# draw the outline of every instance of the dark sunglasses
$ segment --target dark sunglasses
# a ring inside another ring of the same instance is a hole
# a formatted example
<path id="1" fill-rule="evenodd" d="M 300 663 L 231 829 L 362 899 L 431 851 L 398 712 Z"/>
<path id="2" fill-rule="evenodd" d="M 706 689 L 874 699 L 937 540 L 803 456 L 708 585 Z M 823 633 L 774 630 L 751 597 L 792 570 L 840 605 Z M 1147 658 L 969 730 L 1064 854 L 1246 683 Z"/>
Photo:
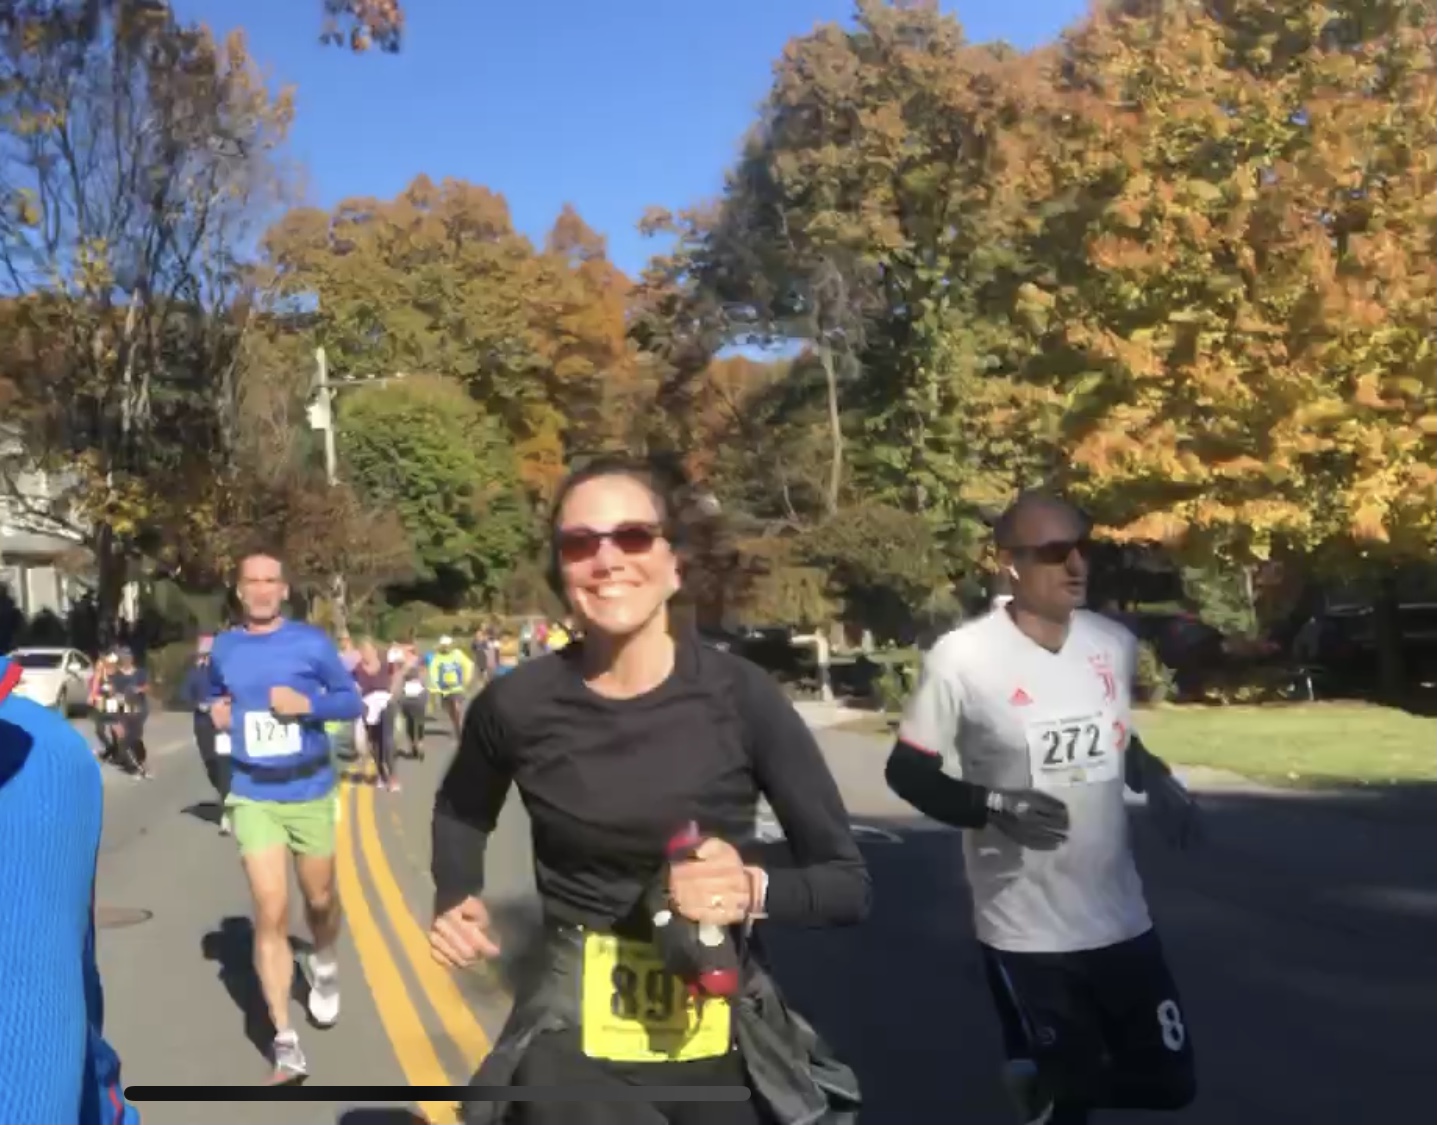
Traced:
<path id="1" fill-rule="evenodd" d="M 1036 545 L 1016 547 L 1012 549 L 1013 555 L 1045 565 L 1062 565 L 1066 562 L 1075 550 L 1081 558 L 1086 559 L 1090 556 L 1092 545 L 1091 539 L 1087 537 L 1072 540 L 1054 541 Z"/>
<path id="2" fill-rule="evenodd" d="M 611 542 L 625 555 L 641 555 L 650 551 L 658 540 L 663 537 L 663 529 L 654 523 L 629 523 L 619 525 L 608 531 L 598 531 L 587 528 L 560 529 L 555 535 L 556 553 L 563 562 L 571 564 L 590 560 L 597 555 L 605 541 Z"/>

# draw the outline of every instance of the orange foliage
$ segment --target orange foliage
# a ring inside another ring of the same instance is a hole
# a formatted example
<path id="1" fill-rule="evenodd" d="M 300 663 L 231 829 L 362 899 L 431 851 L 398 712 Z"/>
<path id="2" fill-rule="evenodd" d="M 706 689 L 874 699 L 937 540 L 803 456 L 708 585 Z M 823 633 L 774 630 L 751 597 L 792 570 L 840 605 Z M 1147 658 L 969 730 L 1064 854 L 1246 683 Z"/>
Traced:
<path id="1" fill-rule="evenodd" d="M 1342 542 L 1413 556 L 1430 555 L 1437 527 L 1430 496 L 1437 481 L 1437 448 L 1425 423 L 1437 398 L 1437 271 L 1432 234 L 1437 218 L 1437 165 L 1429 135 L 1437 107 L 1437 16 L 1430 5 L 1396 2 L 1355 39 L 1355 25 L 1340 27 L 1334 10 L 1285 1 L 1233 0 L 1221 6 L 1116 7 L 1099 12 L 1064 40 L 1064 70 L 1052 78 L 1064 101 L 1045 121 L 1051 136 L 1031 150 L 1030 167 L 1041 184 L 1062 184 L 1068 205 L 1035 229 L 1032 256 L 1069 263 L 1045 284 L 1063 315 L 1043 345 L 1053 373 L 1086 371 L 1064 429 L 1072 452 L 1072 483 L 1122 536 L 1201 540 L 1241 555 L 1262 557 L 1278 542 L 1300 548 Z M 1072 258 L 1073 216 L 1083 215 L 1083 254 Z"/>
<path id="2" fill-rule="evenodd" d="M 284 292 L 318 298 L 318 333 L 337 371 L 362 376 L 416 370 L 460 379 L 486 411 L 504 421 L 519 457 L 524 481 L 542 500 L 548 496 L 570 452 L 626 441 L 642 422 L 646 386 L 627 338 L 628 280 L 607 258 L 603 241 L 570 206 L 563 209 L 541 250 L 514 229 L 505 198 L 485 187 L 451 179 L 437 185 L 422 175 L 394 200 L 349 199 L 329 213 L 304 208 L 290 213 L 268 233 L 264 248 Z"/>

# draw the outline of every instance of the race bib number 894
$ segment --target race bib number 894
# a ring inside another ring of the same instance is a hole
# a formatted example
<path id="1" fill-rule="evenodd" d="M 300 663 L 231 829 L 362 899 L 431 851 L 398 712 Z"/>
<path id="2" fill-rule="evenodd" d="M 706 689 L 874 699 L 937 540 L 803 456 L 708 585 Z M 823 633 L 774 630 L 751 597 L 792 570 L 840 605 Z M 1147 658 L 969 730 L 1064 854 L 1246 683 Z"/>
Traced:
<path id="1" fill-rule="evenodd" d="M 654 946 L 607 934 L 591 933 L 586 935 L 583 960 L 581 1033 L 584 1052 L 588 1057 L 623 1062 L 685 1061 L 725 1055 L 731 1043 L 731 1007 L 723 998 L 706 999 L 701 1006 L 691 998 L 682 983 L 666 970 Z"/>
<path id="2" fill-rule="evenodd" d="M 1112 720 L 1104 712 L 1035 721 L 1027 726 L 1026 737 L 1034 788 L 1045 789 L 1113 781 L 1119 776 L 1119 763 Z"/>

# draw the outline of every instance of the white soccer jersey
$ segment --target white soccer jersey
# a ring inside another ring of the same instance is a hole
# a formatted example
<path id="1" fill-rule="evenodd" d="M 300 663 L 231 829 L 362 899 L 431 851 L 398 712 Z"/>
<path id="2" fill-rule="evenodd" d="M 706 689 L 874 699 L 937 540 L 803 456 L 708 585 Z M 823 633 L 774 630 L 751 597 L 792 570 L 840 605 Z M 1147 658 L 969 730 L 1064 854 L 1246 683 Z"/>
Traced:
<path id="1" fill-rule="evenodd" d="M 942 756 L 945 772 L 989 788 L 1042 789 L 1062 799 L 1070 811 L 1070 833 L 1061 848 L 1048 852 L 1024 849 L 994 827 L 964 832 L 965 866 L 974 897 L 975 925 L 980 942 L 1013 952 L 1064 952 L 1104 947 L 1138 936 L 1152 925 L 1131 850 L 1124 796 L 1124 757 L 1131 728 L 1131 689 L 1138 642 L 1124 627 L 1092 612 L 1075 612 L 1063 648 L 1054 654 L 1023 634 L 1003 608 L 945 634 L 927 654 L 918 686 L 908 704 L 898 734 L 903 741 Z"/>

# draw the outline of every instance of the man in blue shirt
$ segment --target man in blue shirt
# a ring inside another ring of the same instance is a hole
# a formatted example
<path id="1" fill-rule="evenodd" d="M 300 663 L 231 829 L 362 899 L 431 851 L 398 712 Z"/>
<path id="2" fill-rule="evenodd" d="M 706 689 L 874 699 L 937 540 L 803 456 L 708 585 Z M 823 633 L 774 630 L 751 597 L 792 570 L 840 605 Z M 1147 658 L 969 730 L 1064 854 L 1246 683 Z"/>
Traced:
<path id="1" fill-rule="evenodd" d="M 290 594 L 280 559 L 256 552 L 240 561 L 236 591 L 244 614 L 240 627 L 216 637 L 211 653 L 211 716 L 216 731 L 229 737 L 232 778 L 226 806 L 255 904 L 254 962 L 275 1029 L 272 1083 L 300 1082 L 308 1076 L 307 1063 L 288 1015 L 295 958 L 288 939 L 288 861 L 293 860 L 314 947 L 302 964 L 309 981 L 308 1012 L 316 1026 L 331 1027 L 339 1015 L 338 968 L 334 953 L 342 922 L 335 875 L 336 776 L 324 724 L 358 718 L 362 707 L 359 691 L 332 641 L 319 628 L 287 619 L 281 611 Z"/>
<path id="2" fill-rule="evenodd" d="M 119 1059 L 103 1037 L 103 996 L 95 958 L 94 887 L 102 827 L 103 797 L 100 769 L 84 739 L 59 714 L 13 693 L 22 669 L 0 656 L 0 1121 L 12 1125 L 117 1125 L 140 1120 L 120 1092 Z"/>

